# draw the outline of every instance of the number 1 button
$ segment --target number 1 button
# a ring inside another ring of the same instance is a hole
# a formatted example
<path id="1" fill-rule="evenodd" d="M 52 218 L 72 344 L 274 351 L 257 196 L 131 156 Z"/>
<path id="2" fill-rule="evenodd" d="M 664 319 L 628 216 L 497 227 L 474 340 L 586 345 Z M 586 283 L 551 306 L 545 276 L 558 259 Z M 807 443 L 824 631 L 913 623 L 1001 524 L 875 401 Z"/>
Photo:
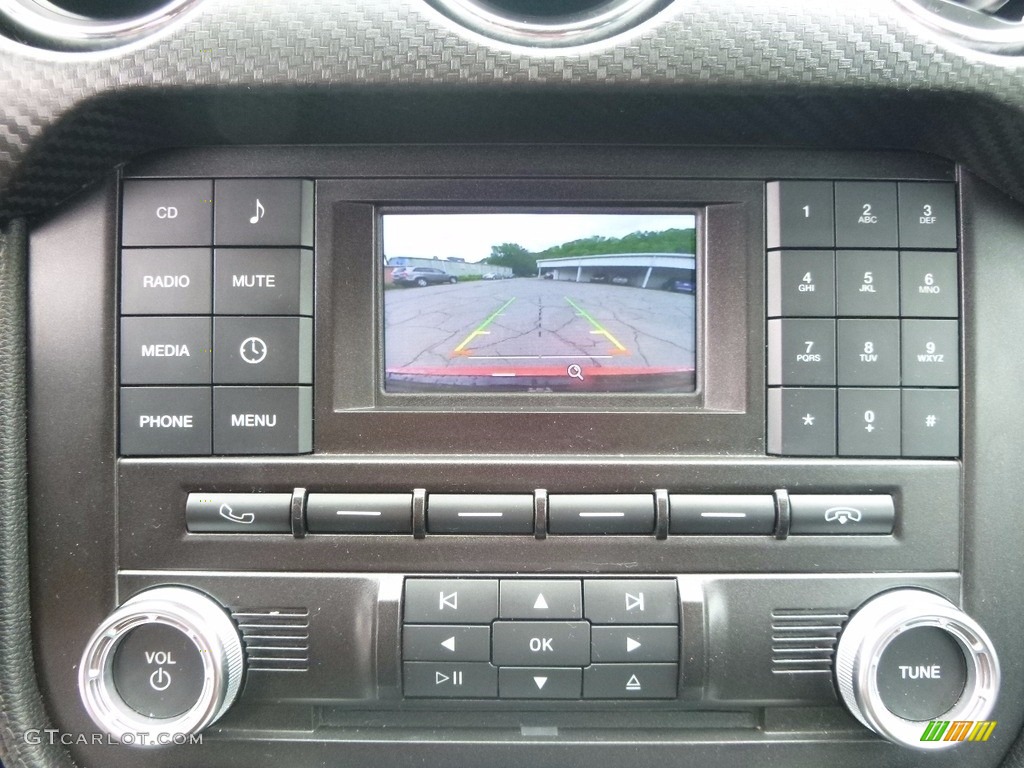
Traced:
<path id="1" fill-rule="evenodd" d="M 768 183 L 766 191 L 767 213 L 767 249 L 811 247 L 831 247 L 835 244 L 833 183 L 829 181 L 777 181 Z"/>

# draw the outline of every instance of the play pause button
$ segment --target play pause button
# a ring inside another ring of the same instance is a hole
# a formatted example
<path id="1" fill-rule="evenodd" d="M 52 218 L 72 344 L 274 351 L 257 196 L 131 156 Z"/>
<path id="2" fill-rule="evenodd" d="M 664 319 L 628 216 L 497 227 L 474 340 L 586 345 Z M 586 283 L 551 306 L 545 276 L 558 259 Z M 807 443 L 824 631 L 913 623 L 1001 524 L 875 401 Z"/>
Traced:
<path id="1" fill-rule="evenodd" d="M 501 667 L 499 671 L 499 693 L 501 698 L 528 699 L 579 699 L 581 695 L 582 670 L 577 668 L 507 667 Z"/>
<path id="2" fill-rule="evenodd" d="M 497 695 L 498 685 L 498 669 L 487 663 L 473 663 L 455 664 L 420 662 L 405 662 L 403 666 L 405 696 L 413 698 L 493 698 Z"/>

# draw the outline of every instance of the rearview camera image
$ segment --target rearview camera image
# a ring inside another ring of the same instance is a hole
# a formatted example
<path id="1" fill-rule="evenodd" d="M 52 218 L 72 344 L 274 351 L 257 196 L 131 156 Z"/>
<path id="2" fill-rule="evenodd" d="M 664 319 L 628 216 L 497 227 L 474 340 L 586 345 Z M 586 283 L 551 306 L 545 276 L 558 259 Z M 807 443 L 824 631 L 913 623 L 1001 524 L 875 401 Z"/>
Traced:
<path id="1" fill-rule="evenodd" d="M 402 213 L 382 215 L 384 308 L 385 390 L 390 393 L 507 392 L 525 393 L 574 392 L 685 393 L 695 391 L 696 279 L 696 217 L 692 214 L 571 213 Z"/>

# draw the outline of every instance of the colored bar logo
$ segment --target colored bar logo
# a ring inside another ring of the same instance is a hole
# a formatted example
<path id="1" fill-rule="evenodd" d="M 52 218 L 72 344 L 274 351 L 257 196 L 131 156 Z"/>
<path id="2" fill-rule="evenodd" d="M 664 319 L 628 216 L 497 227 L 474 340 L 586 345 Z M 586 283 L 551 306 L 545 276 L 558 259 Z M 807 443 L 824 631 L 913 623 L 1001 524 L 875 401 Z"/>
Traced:
<path id="1" fill-rule="evenodd" d="M 959 742 L 966 741 L 983 742 L 988 740 L 998 721 L 931 721 L 927 725 L 921 737 L 920 741 L 938 742 L 936 741 Z"/>

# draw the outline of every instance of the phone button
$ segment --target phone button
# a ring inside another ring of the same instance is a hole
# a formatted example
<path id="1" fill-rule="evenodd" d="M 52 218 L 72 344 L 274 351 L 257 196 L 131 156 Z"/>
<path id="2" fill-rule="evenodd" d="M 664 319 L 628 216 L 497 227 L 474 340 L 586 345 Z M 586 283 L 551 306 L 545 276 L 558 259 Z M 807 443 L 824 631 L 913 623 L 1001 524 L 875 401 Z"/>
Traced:
<path id="1" fill-rule="evenodd" d="M 186 526 L 190 533 L 291 533 L 291 516 L 290 509 L 292 493 L 211 493 L 189 493 L 186 505 Z"/>
<path id="2" fill-rule="evenodd" d="M 889 495 L 795 494 L 789 496 L 791 520 L 790 534 L 798 535 L 892 535 L 895 521 L 895 507 L 893 497 Z"/>

